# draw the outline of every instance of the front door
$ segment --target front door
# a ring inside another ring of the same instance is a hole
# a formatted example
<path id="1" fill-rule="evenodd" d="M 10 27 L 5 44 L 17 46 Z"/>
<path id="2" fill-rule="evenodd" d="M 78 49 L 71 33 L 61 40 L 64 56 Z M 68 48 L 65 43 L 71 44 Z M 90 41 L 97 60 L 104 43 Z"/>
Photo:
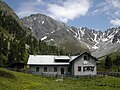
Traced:
<path id="1" fill-rule="evenodd" d="M 64 74 L 64 68 L 61 68 L 61 74 Z"/>

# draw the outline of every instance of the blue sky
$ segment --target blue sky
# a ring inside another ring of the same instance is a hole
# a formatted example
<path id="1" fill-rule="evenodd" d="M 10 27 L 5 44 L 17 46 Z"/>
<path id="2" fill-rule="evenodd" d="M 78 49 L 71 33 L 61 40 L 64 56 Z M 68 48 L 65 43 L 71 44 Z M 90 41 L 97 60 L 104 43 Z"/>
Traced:
<path id="1" fill-rule="evenodd" d="M 103 30 L 103 31 L 111 27 L 116 27 L 120 26 L 120 0 L 2 0 L 4 1 L 13 9 L 20 18 L 22 18 L 31 14 L 35 14 L 40 13 L 47 15 L 59 21 L 66 23 L 71 26 L 75 26 L 79 28 L 80 27 L 87 27 L 93 29 L 99 30 Z"/>

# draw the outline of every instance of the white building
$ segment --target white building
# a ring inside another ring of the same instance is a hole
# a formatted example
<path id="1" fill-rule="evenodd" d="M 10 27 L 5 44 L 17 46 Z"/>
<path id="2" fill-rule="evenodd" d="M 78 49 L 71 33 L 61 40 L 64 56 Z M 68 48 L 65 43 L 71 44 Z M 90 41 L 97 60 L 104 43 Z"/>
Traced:
<path id="1" fill-rule="evenodd" d="M 83 54 L 76 56 L 63 56 L 47 55 L 30 55 L 27 63 L 29 66 L 29 72 L 33 74 L 41 75 L 45 75 L 43 74 L 48 75 L 73 75 L 77 76 L 82 75 L 96 75 L 96 63 L 97 59 L 89 54 L 90 53 L 84 52 Z"/>

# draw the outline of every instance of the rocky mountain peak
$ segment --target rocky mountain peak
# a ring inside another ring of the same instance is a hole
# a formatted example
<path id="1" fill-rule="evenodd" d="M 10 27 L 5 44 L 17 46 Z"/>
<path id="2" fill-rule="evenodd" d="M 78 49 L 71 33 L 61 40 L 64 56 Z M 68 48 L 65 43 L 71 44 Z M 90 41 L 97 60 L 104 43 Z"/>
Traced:
<path id="1" fill-rule="evenodd" d="M 28 28 L 30 28 L 33 35 L 38 39 L 44 40 L 50 44 L 52 43 L 53 44 L 63 48 L 68 51 L 70 51 L 71 48 L 74 49 L 74 53 L 80 52 L 81 49 L 86 50 L 86 49 L 89 50 L 96 56 L 107 54 L 117 50 L 119 50 L 120 46 L 120 27 L 116 28 L 110 28 L 105 31 L 98 31 L 84 27 L 77 28 L 72 26 L 68 26 L 65 24 L 57 21 L 48 16 L 41 14 L 33 14 L 28 17 L 22 18 L 22 21 L 24 25 Z M 72 49 L 71 53 L 73 51 Z"/>

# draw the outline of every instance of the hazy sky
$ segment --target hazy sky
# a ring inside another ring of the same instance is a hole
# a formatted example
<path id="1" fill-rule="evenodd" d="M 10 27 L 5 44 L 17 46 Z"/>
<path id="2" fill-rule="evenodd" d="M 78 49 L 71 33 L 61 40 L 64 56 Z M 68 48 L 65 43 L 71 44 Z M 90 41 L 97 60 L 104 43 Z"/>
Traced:
<path id="1" fill-rule="evenodd" d="M 120 26 L 120 0 L 2 0 L 4 1 L 13 9 L 20 18 L 27 16 L 31 15 L 29 14 L 34 14 L 41 13 L 49 16 L 59 21 L 66 23 L 71 26 L 82 27 L 87 27 L 92 29 L 103 30 L 107 30 L 105 29 L 115 26 L 113 27 L 117 27 Z"/>

